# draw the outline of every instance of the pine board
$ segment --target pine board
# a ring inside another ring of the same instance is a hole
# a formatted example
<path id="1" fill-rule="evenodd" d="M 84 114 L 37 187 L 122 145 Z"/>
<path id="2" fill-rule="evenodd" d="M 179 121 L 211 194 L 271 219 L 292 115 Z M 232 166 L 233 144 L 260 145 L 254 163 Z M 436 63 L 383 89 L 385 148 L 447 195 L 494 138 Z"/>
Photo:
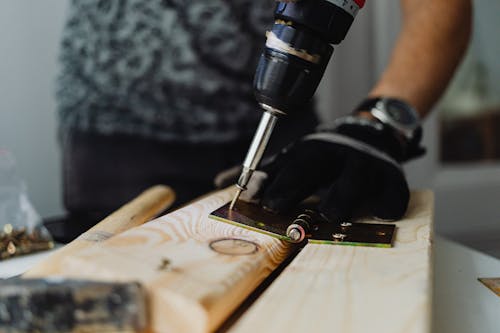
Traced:
<path id="1" fill-rule="evenodd" d="M 90 278 L 108 281 L 140 281 L 148 291 L 151 313 L 151 330 L 157 332 L 210 332 L 217 328 L 252 291 L 293 251 L 293 247 L 286 243 L 265 235 L 207 218 L 209 213 L 230 200 L 236 189 L 232 187 L 207 196 L 172 213 L 168 214 L 153 221 L 126 231 L 92 247 L 65 258 L 61 266 L 66 268 L 62 274 L 69 277 Z M 226 243 L 224 239 L 235 239 L 240 241 Z M 234 254 L 223 254 L 219 252 L 228 252 Z M 218 248 L 218 253 L 211 248 Z"/>
<path id="2" fill-rule="evenodd" d="M 120 233 L 151 220 L 173 204 L 176 195 L 170 187 L 162 185 L 156 185 L 143 192 L 137 197 L 82 234 L 70 243 L 60 248 L 56 251 L 23 274 L 24 278 L 42 277 L 51 275 L 55 275 L 65 271 L 65 267 L 61 265 L 64 258 L 71 257 L 75 254 L 85 249 L 93 246 Z"/>
<path id="3" fill-rule="evenodd" d="M 230 329 L 230 333 L 257 332 L 332 332 L 355 333 L 377 332 L 388 333 L 421 333 L 430 331 L 431 297 L 431 263 L 433 204 L 433 194 L 429 191 L 413 192 L 406 218 L 398 223 L 394 247 L 390 249 L 308 244 L 263 294 Z"/>

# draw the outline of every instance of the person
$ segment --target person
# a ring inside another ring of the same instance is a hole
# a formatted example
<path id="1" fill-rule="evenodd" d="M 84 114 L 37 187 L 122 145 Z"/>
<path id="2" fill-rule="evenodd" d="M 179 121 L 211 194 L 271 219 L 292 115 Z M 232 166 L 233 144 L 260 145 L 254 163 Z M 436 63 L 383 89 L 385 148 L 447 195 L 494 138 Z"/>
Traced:
<path id="1" fill-rule="evenodd" d="M 92 225 L 149 186 L 158 183 L 168 184 L 176 190 L 179 205 L 213 189 L 213 179 L 220 171 L 241 163 L 261 114 L 253 96 L 252 81 L 266 31 L 272 23 L 274 2 L 269 0 L 158 0 L 152 1 L 130 0 L 116 1 L 72 0 L 64 30 L 60 56 L 62 68 L 58 81 L 59 134 L 63 156 L 64 204 L 73 223 Z M 407 185 L 399 164 L 422 153 L 416 135 L 411 142 L 393 127 L 373 118 L 372 105 L 365 104 L 366 108 L 322 132 L 334 135 L 337 139 L 299 139 L 309 133 L 313 133 L 318 122 L 314 112 L 305 112 L 279 123 L 268 150 L 276 153 L 284 146 L 292 147 L 265 167 L 267 178 L 260 187 L 264 205 L 273 210 L 285 210 L 321 185 L 332 185 L 321 206 L 326 215 L 347 218 L 357 208 L 355 203 L 376 200 L 374 215 L 389 219 L 400 217 L 408 200 Z M 420 118 L 425 117 L 448 83 L 466 48 L 470 32 L 471 0 L 434 1 L 430 0 L 401 0 L 404 23 L 390 61 L 383 75 L 368 96 L 383 97 L 410 110 L 417 110 Z"/>

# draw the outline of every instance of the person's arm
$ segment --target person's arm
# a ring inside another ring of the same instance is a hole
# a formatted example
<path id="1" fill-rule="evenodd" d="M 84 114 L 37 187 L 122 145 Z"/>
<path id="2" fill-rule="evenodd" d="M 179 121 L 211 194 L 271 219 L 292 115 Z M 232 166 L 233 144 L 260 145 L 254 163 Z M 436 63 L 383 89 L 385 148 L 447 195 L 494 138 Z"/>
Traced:
<path id="1" fill-rule="evenodd" d="M 374 96 L 387 96 L 399 98 L 408 102 L 416 108 L 422 118 L 427 115 L 434 104 L 441 96 L 461 59 L 467 47 L 471 32 L 472 10 L 471 0 L 448 0 L 444 1 L 428 0 L 401 0 L 403 19 L 403 26 L 398 39 L 392 53 L 390 61 L 382 76 L 369 95 Z"/>

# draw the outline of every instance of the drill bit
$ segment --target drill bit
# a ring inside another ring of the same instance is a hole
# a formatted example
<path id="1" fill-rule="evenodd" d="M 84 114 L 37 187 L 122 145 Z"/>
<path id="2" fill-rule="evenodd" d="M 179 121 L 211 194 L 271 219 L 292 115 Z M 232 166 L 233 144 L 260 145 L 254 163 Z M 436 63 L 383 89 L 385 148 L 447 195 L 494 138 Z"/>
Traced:
<path id="1" fill-rule="evenodd" d="M 233 198 L 229 207 L 229 210 L 233 210 L 234 206 L 235 206 L 236 202 L 241 194 L 242 190 L 243 189 L 238 188 L 238 189 L 234 197 Z"/>
<path id="2" fill-rule="evenodd" d="M 253 172 L 254 172 L 262 157 L 276 123 L 277 118 L 276 113 L 282 113 L 282 112 L 264 104 L 261 105 L 265 111 L 261 119 L 245 159 L 243 165 L 243 169 L 237 183 L 238 190 L 233 199 L 230 206 L 231 211 L 233 208 L 243 190 L 244 192 Z"/>

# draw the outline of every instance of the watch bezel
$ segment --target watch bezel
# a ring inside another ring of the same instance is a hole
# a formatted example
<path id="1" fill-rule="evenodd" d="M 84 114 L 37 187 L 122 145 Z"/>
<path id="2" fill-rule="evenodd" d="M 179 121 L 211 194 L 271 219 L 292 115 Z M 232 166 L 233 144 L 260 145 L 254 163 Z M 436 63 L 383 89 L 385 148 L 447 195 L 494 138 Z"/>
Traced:
<path id="1" fill-rule="evenodd" d="M 370 110 L 368 110 L 374 117 L 383 123 L 388 125 L 395 129 L 399 132 L 410 141 L 415 135 L 416 130 L 420 127 L 420 120 L 417 111 L 412 106 L 405 102 L 397 99 L 389 98 L 380 98 Z M 409 125 L 400 122 L 394 119 L 390 114 L 388 110 L 389 103 L 397 103 L 397 107 L 395 109 L 401 112 L 405 112 L 410 115 L 415 121 L 413 124 Z"/>

